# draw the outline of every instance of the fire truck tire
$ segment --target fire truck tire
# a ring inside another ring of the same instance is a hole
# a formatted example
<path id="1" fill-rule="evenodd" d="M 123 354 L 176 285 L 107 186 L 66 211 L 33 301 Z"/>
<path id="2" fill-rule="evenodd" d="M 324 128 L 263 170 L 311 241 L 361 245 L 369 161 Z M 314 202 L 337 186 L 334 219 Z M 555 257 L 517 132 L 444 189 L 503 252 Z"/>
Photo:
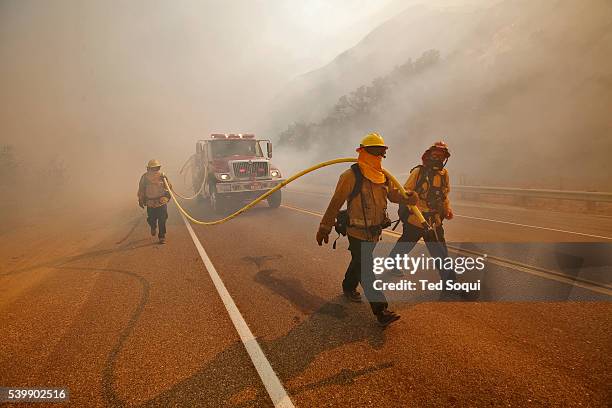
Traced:
<path id="1" fill-rule="evenodd" d="M 276 208 L 280 207 L 282 199 L 281 189 L 277 191 L 272 194 L 272 195 L 267 198 L 268 205 L 272 208 Z"/>

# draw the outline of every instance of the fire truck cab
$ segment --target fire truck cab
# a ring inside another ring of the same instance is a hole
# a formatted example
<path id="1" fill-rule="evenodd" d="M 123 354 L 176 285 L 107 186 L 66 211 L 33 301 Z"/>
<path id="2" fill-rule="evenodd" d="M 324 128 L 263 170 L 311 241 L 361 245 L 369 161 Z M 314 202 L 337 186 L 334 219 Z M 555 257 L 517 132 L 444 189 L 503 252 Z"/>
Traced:
<path id="1" fill-rule="evenodd" d="M 230 134 L 214 133 L 207 139 L 199 140 L 196 144 L 196 153 L 194 157 L 194 167 L 192 173 L 192 185 L 195 192 L 201 190 L 200 196 L 209 202 L 214 211 L 220 212 L 231 206 L 235 206 L 243 202 L 252 200 L 268 191 L 283 181 L 280 170 L 271 163 L 272 151 L 272 144 L 270 140 L 256 139 L 254 134 Z M 281 191 L 279 190 L 266 199 L 271 208 L 278 208 L 281 203 Z M 265 143 L 265 155 L 262 147 Z"/>

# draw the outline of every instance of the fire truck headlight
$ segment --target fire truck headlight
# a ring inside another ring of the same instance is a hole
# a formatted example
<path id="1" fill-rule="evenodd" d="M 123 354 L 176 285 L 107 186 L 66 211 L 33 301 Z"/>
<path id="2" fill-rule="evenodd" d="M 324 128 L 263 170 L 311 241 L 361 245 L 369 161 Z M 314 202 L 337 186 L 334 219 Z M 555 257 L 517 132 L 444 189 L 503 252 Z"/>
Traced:
<path id="1" fill-rule="evenodd" d="M 276 178 L 282 177 L 281 176 L 281 174 L 279 170 L 273 169 L 270 172 L 271 177 Z"/>
<path id="2" fill-rule="evenodd" d="M 217 176 L 219 180 L 228 180 L 230 179 L 230 175 L 228 174 L 218 174 Z"/>

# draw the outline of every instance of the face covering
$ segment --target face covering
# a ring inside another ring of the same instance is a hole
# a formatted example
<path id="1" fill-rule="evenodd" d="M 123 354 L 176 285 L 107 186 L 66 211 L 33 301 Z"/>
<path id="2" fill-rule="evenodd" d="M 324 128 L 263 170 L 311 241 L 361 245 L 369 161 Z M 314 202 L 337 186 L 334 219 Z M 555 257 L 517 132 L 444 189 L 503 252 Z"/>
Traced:
<path id="1" fill-rule="evenodd" d="M 431 159 L 426 160 L 425 165 L 430 168 L 434 170 L 440 170 L 444 167 L 444 163 L 442 160 L 430 158 Z"/>
<path id="2" fill-rule="evenodd" d="M 364 149 L 359 149 L 358 164 L 363 176 L 372 182 L 377 184 L 381 184 L 385 182 L 385 176 L 382 170 L 382 156 L 376 156 L 369 153 Z"/>

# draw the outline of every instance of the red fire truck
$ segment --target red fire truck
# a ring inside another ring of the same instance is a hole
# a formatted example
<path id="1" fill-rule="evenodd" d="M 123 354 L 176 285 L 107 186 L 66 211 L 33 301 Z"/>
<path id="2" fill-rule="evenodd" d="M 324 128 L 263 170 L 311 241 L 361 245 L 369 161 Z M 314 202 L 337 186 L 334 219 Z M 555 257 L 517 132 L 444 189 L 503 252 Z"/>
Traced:
<path id="1" fill-rule="evenodd" d="M 201 191 L 200 195 L 203 199 L 208 200 L 212 208 L 218 212 L 237 206 L 246 201 L 250 201 L 268 191 L 283 181 L 280 170 L 271 163 L 272 151 L 272 144 L 270 140 L 264 140 L 256 139 L 254 134 L 227 134 L 213 133 L 209 139 L 199 140 L 196 144 L 192 175 L 192 184 L 194 192 Z M 271 208 L 278 208 L 281 203 L 281 191 L 279 190 L 266 199 Z M 265 143 L 265 155 L 262 147 Z"/>

